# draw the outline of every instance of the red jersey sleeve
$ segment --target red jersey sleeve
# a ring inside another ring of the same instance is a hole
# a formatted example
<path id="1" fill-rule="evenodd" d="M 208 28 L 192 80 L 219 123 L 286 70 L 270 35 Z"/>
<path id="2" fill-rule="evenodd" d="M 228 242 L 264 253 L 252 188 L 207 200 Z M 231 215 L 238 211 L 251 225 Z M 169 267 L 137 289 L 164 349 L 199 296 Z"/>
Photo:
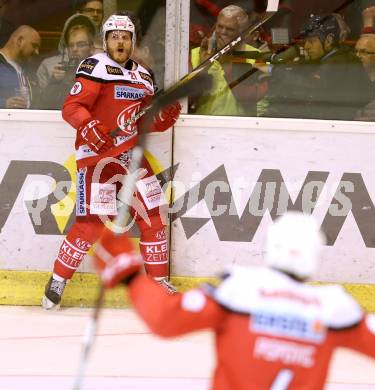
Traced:
<path id="1" fill-rule="evenodd" d="M 193 331 L 208 328 L 218 328 L 228 313 L 200 289 L 192 290 L 182 294 L 178 293 L 170 295 L 159 285 L 148 277 L 143 275 L 136 278 L 129 286 L 129 294 L 135 309 L 153 332 L 164 337 L 171 337 L 181 335 Z"/>
<path id="2" fill-rule="evenodd" d="M 90 80 L 83 77 L 77 77 L 76 81 L 64 103 L 62 110 L 62 118 L 69 123 L 73 128 L 77 129 L 92 117 L 91 113 L 98 97 L 100 94 L 101 84 L 93 80 Z"/>
<path id="3" fill-rule="evenodd" d="M 335 331 L 335 336 L 337 345 L 351 349 L 375 358 L 375 315 L 366 315 L 359 323 L 359 324 L 347 329 Z"/>

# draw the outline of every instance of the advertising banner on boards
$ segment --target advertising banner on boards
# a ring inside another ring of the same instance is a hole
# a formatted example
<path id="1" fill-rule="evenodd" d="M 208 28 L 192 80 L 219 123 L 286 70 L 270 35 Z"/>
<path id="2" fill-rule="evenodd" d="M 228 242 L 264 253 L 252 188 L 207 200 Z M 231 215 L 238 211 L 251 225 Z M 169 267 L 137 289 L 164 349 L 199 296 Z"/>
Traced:
<path id="1" fill-rule="evenodd" d="M 80 184 L 80 177 L 77 178 L 74 152 L 75 130 L 71 128 L 57 116 L 50 121 L 42 120 L 26 121 L 22 120 L 0 121 L 0 269 L 50 271 L 63 237 L 67 233 L 75 218 L 76 189 Z M 171 164 L 170 149 L 171 131 L 149 135 L 148 147 L 145 155 L 153 168 L 159 173 Z M 80 271 L 92 270 L 88 261 L 82 263 Z"/>
<path id="2" fill-rule="evenodd" d="M 163 134 L 150 135 L 147 157 L 153 166 L 167 195 L 171 186 L 170 180 L 173 175 L 173 203 L 170 207 L 172 274 L 182 276 L 214 276 L 230 264 L 261 264 L 265 232 L 270 223 L 287 210 L 298 210 L 316 215 L 327 237 L 318 280 L 357 283 L 375 283 L 372 258 L 375 252 L 375 173 L 372 168 L 373 134 L 368 125 L 336 122 L 334 129 L 330 123 L 314 121 L 246 120 L 235 122 L 218 118 L 203 119 L 187 117 L 181 119 L 174 130 L 172 159 L 171 130 Z M 80 183 L 75 174 L 74 149 L 74 130 L 58 119 L 51 121 L 1 121 L 0 168 L 0 269 L 31 270 L 49 270 L 62 239 L 74 219 L 76 186 Z M 90 271 L 90 265 L 85 261 L 80 271 Z"/>
<path id="3" fill-rule="evenodd" d="M 285 120 L 252 120 L 244 118 L 234 121 L 227 118 L 220 121 L 199 120 L 183 121 L 175 128 L 174 149 L 174 161 L 179 163 L 175 176 L 174 206 L 171 210 L 172 228 L 172 253 L 173 269 L 176 274 L 188 275 L 211 276 L 214 270 L 222 270 L 225 265 L 236 264 L 261 264 L 266 229 L 270 223 L 287 210 L 295 210 L 311 213 L 318 219 L 327 238 L 319 273 L 319 280 L 359 283 L 374 283 L 375 228 L 375 172 L 372 167 L 374 138 L 369 126 L 362 123 Z"/>

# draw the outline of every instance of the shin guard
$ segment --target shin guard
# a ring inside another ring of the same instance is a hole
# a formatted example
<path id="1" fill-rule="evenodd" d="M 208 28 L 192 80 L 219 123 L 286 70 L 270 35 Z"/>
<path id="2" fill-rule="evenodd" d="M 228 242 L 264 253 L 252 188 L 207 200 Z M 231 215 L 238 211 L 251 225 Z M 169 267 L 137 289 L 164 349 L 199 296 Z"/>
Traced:
<path id="1" fill-rule="evenodd" d="M 59 252 L 55 261 L 54 264 L 53 272 L 64 279 L 71 279 L 73 275 L 80 265 L 82 261 L 92 245 L 97 239 L 100 234 L 103 225 L 92 223 L 78 223 L 76 222 L 70 230 L 67 236 L 60 247 Z"/>
<path id="2" fill-rule="evenodd" d="M 143 258 L 146 272 L 148 275 L 156 279 L 168 278 L 169 272 L 169 262 L 168 245 L 166 235 L 165 226 L 160 225 L 159 227 L 151 227 L 144 231 L 141 231 L 140 246 L 140 251 Z"/>

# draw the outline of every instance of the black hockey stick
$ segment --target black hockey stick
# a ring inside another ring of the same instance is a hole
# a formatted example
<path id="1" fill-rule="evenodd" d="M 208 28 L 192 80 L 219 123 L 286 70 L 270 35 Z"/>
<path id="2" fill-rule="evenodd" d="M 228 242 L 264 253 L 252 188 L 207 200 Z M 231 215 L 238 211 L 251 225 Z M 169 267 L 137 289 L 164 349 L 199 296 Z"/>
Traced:
<path id="1" fill-rule="evenodd" d="M 105 225 L 104 229 L 109 229 L 118 234 L 122 234 L 125 228 L 128 212 L 137 179 L 137 175 L 136 173 L 141 164 L 143 156 L 143 147 L 139 145 L 132 149 L 132 157 L 128 172 L 130 172 L 123 176 L 122 185 L 118 198 L 121 199 L 121 204 L 116 217 L 113 222 Z M 99 316 L 102 308 L 105 294 L 105 289 L 103 284 L 100 284 L 98 296 L 95 305 L 93 313 L 85 330 L 81 355 L 77 371 L 74 379 L 73 390 L 80 390 L 83 380 L 85 371 L 89 358 L 90 353 L 95 339 Z M 104 257 L 109 255 L 105 253 L 100 255 Z"/>
<path id="2" fill-rule="evenodd" d="M 236 38 L 227 44 L 220 50 L 199 65 L 173 85 L 165 90 L 160 90 L 155 96 L 151 104 L 145 107 L 121 126 L 110 132 L 111 137 L 115 137 L 126 127 L 133 124 L 148 112 L 151 110 L 156 113 L 155 104 L 162 108 L 166 103 L 164 102 L 172 102 L 190 94 L 188 93 L 195 90 L 196 85 L 199 85 L 198 91 L 203 91 L 204 89 L 200 83 L 195 84 L 194 80 L 198 75 L 202 75 L 212 64 L 215 61 L 220 58 L 226 53 L 240 43 L 244 41 L 249 34 L 255 31 L 271 18 L 278 11 L 279 0 L 268 0 L 267 8 L 264 14 L 260 20 L 254 24 L 248 27 Z"/>
<path id="3" fill-rule="evenodd" d="M 85 330 L 82 349 L 78 368 L 75 376 L 73 385 L 72 390 L 80 390 L 82 383 L 86 366 L 88 361 L 89 355 L 94 342 L 97 326 L 98 322 L 99 314 L 101 310 L 104 298 L 105 292 L 104 286 L 101 285 L 92 316 Z"/>

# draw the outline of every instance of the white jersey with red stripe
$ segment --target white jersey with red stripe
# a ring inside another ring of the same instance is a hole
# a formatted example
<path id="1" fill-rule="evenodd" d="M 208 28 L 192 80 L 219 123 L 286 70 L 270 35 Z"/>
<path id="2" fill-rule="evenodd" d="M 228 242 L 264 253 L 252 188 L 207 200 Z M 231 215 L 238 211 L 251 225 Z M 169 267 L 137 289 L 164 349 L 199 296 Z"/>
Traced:
<path id="1" fill-rule="evenodd" d="M 153 81 L 149 72 L 133 60 L 129 60 L 124 67 L 115 62 L 105 53 L 99 53 L 82 61 L 77 70 L 75 82 L 64 104 L 62 111 L 63 118 L 74 128 L 78 129 L 90 119 L 97 119 L 111 131 L 118 127 L 123 129 L 116 138 L 115 147 L 99 156 L 89 148 L 81 136 L 77 132 L 76 145 L 76 154 L 77 164 L 79 168 L 97 163 L 101 158 L 116 156 L 130 149 L 136 145 L 138 136 L 137 123 L 124 127 L 125 121 L 138 113 L 154 93 Z"/>
<path id="2" fill-rule="evenodd" d="M 253 318 L 253 326 L 254 332 L 267 333 L 276 336 L 295 338 L 305 342 L 315 342 L 319 343 L 324 340 L 323 329 L 340 329 L 350 327 L 359 322 L 363 316 L 363 312 L 358 304 L 341 286 L 324 285 L 320 286 L 305 284 L 298 281 L 281 272 L 275 271 L 266 267 L 232 267 L 229 277 L 223 281 L 215 291 L 214 298 L 222 305 L 234 312 L 250 314 Z M 292 324 L 294 319 L 298 319 L 303 326 L 286 326 L 287 317 Z M 271 321 L 271 317 L 280 321 Z M 269 316 L 270 323 L 266 322 Z"/>
<path id="3" fill-rule="evenodd" d="M 130 285 L 129 291 L 134 307 L 154 332 L 167 337 L 176 336 L 201 329 L 214 329 L 217 360 L 212 389 L 217 390 L 268 390 L 272 389 L 295 390 L 316 390 L 323 389 L 332 354 L 336 347 L 347 347 L 375 358 L 375 316 L 365 314 L 355 300 L 340 286 L 320 286 L 303 284 L 283 273 L 265 267 L 234 267 L 217 288 L 194 290 L 172 296 L 167 296 L 143 276 L 136 277 Z"/>

